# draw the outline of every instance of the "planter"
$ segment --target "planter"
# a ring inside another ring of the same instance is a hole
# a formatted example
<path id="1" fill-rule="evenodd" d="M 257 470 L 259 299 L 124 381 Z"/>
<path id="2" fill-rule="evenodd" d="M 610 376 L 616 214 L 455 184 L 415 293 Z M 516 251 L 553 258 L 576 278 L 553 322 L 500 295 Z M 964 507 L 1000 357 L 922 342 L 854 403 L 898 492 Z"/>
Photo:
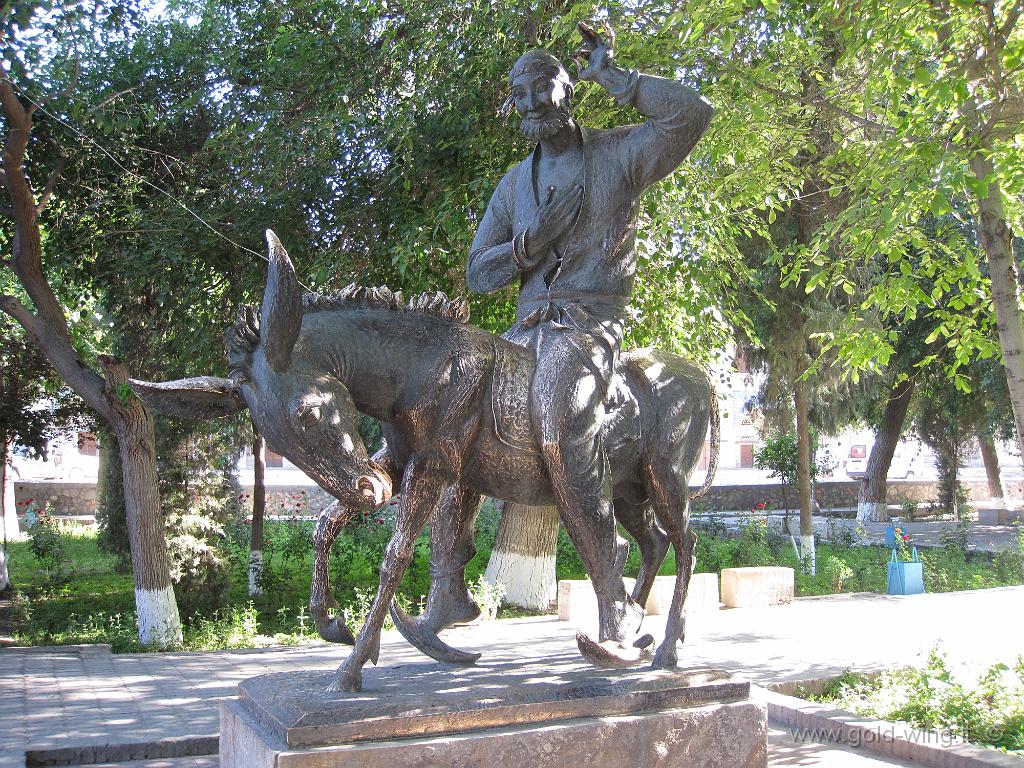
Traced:
<path id="1" fill-rule="evenodd" d="M 894 549 L 888 566 L 888 580 L 887 593 L 891 595 L 908 595 L 924 593 L 923 576 L 923 565 L 919 560 L 916 548 L 913 548 L 912 559 L 908 561 L 899 561 Z"/>

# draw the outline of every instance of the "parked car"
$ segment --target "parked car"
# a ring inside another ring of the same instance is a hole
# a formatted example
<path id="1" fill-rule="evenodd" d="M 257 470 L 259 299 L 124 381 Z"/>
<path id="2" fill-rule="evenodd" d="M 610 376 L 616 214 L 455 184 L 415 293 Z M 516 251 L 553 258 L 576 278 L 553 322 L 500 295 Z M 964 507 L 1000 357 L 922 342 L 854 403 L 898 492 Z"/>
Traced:
<path id="1" fill-rule="evenodd" d="M 924 466 L 920 444 L 915 441 L 901 441 L 895 452 L 887 474 L 887 479 L 901 479 L 912 480 L 923 475 Z M 846 472 L 849 477 L 855 479 L 863 478 L 866 473 L 869 452 L 867 444 L 855 444 L 850 447 L 849 455 L 845 463 Z"/>

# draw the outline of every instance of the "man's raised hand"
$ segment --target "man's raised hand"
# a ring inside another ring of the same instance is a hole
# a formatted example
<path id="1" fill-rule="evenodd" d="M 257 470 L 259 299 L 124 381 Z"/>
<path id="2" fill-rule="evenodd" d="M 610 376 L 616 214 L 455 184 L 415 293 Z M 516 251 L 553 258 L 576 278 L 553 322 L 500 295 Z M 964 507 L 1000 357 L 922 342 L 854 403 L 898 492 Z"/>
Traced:
<path id="1" fill-rule="evenodd" d="M 577 58 L 587 63 L 586 68 L 577 60 L 577 76 L 579 80 L 593 80 L 597 75 L 599 71 L 610 65 L 614 55 L 615 32 L 606 20 L 601 23 L 606 39 L 596 30 L 585 22 L 579 22 L 577 26 L 583 40 L 583 45 L 576 54 Z"/>

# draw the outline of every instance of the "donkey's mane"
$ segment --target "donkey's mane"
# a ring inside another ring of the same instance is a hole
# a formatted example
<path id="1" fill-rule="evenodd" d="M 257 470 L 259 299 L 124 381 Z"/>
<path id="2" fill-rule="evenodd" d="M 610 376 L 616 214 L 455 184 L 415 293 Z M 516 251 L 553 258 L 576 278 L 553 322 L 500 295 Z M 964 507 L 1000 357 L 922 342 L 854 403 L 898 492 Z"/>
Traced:
<path id="1" fill-rule="evenodd" d="M 303 297 L 303 309 L 312 311 L 330 310 L 344 308 L 361 308 L 419 312 L 464 324 L 469 322 L 469 305 L 465 299 L 452 299 L 440 291 L 415 295 L 406 303 L 401 291 L 393 291 L 387 287 L 368 288 L 352 284 L 338 291 L 330 294 L 307 293 Z"/>
<path id="2" fill-rule="evenodd" d="M 468 302 L 464 299 L 452 299 L 441 291 L 417 294 L 405 302 L 401 291 L 393 291 L 387 287 L 368 288 L 352 284 L 338 291 L 329 294 L 307 293 L 302 296 L 303 312 L 310 313 L 348 308 L 355 309 L 373 309 L 420 313 L 462 324 L 468 324 L 470 314 Z M 260 331 L 259 327 L 260 307 L 245 304 L 239 311 L 237 320 L 225 334 L 225 344 L 228 356 L 230 375 L 235 378 L 246 378 L 251 355 L 260 341 Z"/>

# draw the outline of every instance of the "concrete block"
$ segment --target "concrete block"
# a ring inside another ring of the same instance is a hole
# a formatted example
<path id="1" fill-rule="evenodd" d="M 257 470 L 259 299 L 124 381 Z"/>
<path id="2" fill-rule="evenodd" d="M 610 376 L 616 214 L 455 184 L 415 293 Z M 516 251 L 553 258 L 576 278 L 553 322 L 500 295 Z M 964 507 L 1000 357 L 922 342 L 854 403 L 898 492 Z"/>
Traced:
<path id="1" fill-rule="evenodd" d="M 557 600 L 559 620 L 574 623 L 578 626 L 583 623 L 596 621 L 598 611 L 596 596 L 590 579 L 582 580 L 562 580 L 558 582 Z M 627 592 L 631 592 L 635 584 L 635 579 L 624 579 Z"/>
<path id="2" fill-rule="evenodd" d="M 692 612 L 710 610 L 718 610 L 720 606 L 718 573 L 697 573 L 691 575 L 685 605 L 686 612 Z M 675 585 L 675 576 L 658 576 L 647 602 L 646 611 L 648 615 L 666 615 L 670 608 Z"/>
<path id="3" fill-rule="evenodd" d="M 596 621 L 597 613 L 596 595 L 590 580 L 563 580 L 558 583 L 558 611 L 560 620 L 581 624 Z M 700 573 L 691 576 L 685 608 L 689 611 L 717 610 L 720 604 L 718 575 L 713 573 Z M 647 615 L 665 615 L 669 611 L 675 584 L 675 576 L 657 576 L 645 607 Z M 635 580 L 628 577 L 625 581 L 627 592 L 631 592 L 635 585 Z"/>
<path id="4" fill-rule="evenodd" d="M 722 603 L 727 607 L 733 608 L 746 607 L 761 607 L 789 603 L 794 599 L 794 569 L 786 567 L 747 567 L 723 569 L 721 573 L 721 591 Z"/>

